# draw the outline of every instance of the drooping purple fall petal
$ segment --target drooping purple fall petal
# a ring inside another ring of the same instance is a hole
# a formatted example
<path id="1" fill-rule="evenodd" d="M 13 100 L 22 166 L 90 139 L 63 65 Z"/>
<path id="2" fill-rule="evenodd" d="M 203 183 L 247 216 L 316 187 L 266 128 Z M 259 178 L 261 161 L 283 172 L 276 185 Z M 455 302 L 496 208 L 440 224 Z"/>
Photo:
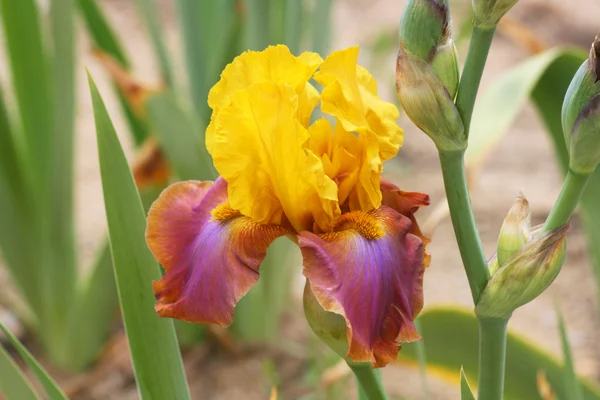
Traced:
<path id="1" fill-rule="evenodd" d="M 318 235 L 302 231 L 297 238 L 304 258 L 304 274 L 309 280 L 313 293 L 324 309 L 344 316 L 347 324 L 347 336 L 349 344 L 348 357 L 357 362 L 370 362 L 377 367 L 384 366 L 395 359 L 400 348 L 399 342 L 409 342 L 419 339 L 413 321 L 423 306 L 422 284 L 424 268 L 424 247 L 421 239 L 410 233 L 412 221 L 389 207 L 383 206 L 367 213 L 353 212 L 341 215 L 334 232 Z"/>
<path id="2" fill-rule="evenodd" d="M 285 228 L 273 225 L 261 225 L 240 214 L 229 206 L 227 195 L 227 183 L 221 178 L 214 182 L 187 181 L 174 184 L 165 190 L 149 211 L 146 238 L 149 248 L 166 271 L 166 276 L 152 284 L 157 298 L 156 310 L 161 317 L 171 317 L 190 322 L 215 323 L 226 327 L 232 323 L 235 305 L 250 289 L 258 279 L 259 267 L 271 242 L 278 237 L 287 233 Z"/>

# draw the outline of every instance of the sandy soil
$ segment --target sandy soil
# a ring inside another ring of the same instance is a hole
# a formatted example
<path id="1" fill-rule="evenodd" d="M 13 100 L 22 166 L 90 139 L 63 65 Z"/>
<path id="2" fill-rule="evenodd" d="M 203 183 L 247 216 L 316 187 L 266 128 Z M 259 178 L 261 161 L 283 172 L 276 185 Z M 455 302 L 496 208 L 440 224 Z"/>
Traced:
<path id="1" fill-rule="evenodd" d="M 528 106 L 506 137 L 493 153 L 473 192 L 472 200 L 487 255 L 494 253 L 497 234 L 504 216 L 518 192 L 523 191 L 529 199 L 533 210 L 534 223 L 541 223 L 548 213 L 560 188 L 561 180 L 551 145 L 534 112 Z M 514 313 L 510 328 L 558 355 L 560 351 L 553 300 L 557 298 L 565 316 L 578 370 L 587 377 L 598 378 L 600 356 L 596 336 L 600 323 L 592 267 L 586 255 L 584 239 L 576 222 L 571 232 L 567 260 L 559 278 L 543 296 Z M 84 265 L 90 260 L 105 233 L 105 224 L 92 113 L 82 68 L 79 76 L 79 113 L 77 125 L 77 229 L 80 240 L 80 259 Z M 263 362 L 266 352 L 256 351 L 241 358 L 226 356 L 207 357 L 205 353 L 197 352 L 188 357 L 192 388 L 198 399 L 262 399 L 267 398 Z M 568 2 L 533 0 L 522 0 L 509 15 L 529 27 L 548 45 L 573 44 L 587 47 L 599 28 L 593 16 L 600 15 L 600 4 L 595 0 L 572 0 Z M 395 29 L 405 1 L 391 0 L 339 0 L 335 2 L 333 48 L 340 48 L 355 44 L 363 45 L 362 62 L 369 67 L 368 48 L 382 32 Z M 401 118 L 407 139 L 400 156 L 387 167 L 388 175 L 404 189 L 429 193 L 435 205 L 445 200 L 436 150 L 425 135 L 415 129 L 407 118 Z M 430 248 L 434 260 L 425 277 L 426 307 L 450 303 L 471 307 L 470 295 L 449 221 L 445 220 L 439 225 Z M 102 4 L 134 62 L 137 76 L 152 83 L 157 76 L 152 52 L 133 2 L 122 0 L 104 0 Z M 125 125 L 103 69 L 89 55 L 89 42 L 85 38 L 78 43 L 82 67 L 85 63 L 97 81 L 129 155 L 134 156 Z M 503 71 L 528 56 L 527 52 L 500 33 L 494 41 L 483 83 L 483 90 Z M 131 378 L 117 372 L 105 376 L 96 389 L 83 394 L 81 398 L 114 399 L 137 398 L 131 387 Z M 384 370 L 384 378 L 393 394 L 413 399 L 420 399 L 418 377 L 413 371 L 395 367 Z M 270 351 L 275 358 L 282 378 L 289 376 L 288 398 L 300 398 L 293 379 L 304 366 L 299 360 L 285 360 L 277 352 Z M 390 99 L 394 98 L 392 80 L 394 55 L 391 53 L 373 68 L 379 73 L 380 90 Z M 160 0 L 168 44 L 180 60 L 177 33 L 170 1 Z M 300 303 L 296 302 L 294 316 L 285 329 L 304 341 L 308 335 L 307 327 L 299 317 Z M 456 388 L 440 383 L 432 385 L 433 399 L 459 398 Z M 419 221 L 425 221 L 430 210 L 419 212 Z M 455 10 L 465 6 L 464 1 L 457 0 Z M 460 49 L 463 60 L 467 51 L 463 44 Z"/>

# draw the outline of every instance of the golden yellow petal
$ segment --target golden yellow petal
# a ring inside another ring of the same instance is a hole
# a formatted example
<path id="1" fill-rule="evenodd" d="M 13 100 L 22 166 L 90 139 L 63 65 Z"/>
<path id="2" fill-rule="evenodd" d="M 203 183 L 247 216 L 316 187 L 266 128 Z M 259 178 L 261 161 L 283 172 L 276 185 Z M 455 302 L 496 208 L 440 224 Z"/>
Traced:
<path id="1" fill-rule="evenodd" d="M 377 94 L 377 83 L 370 73 L 364 68 L 357 65 L 359 47 L 352 47 L 345 50 L 337 51 L 328 56 L 315 76 L 315 80 L 325 86 L 322 92 L 321 98 L 323 111 L 336 117 L 347 131 L 361 133 L 371 131 L 376 135 L 379 147 L 379 155 L 382 161 L 395 156 L 403 140 L 403 132 L 396 123 L 399 113 L 395 105 L 384 101 Z"/>
<path id="2" fill-rule="evenodd" d="M 308 149 L 309 132 L 298 120 L 298 94 L 289 84 L 262 82 L 251 86 L 232 95 L 229 104 L 221 109 L 214 119 L 214 143 L 211 151 L 216 169 L 229 184 L 228 192 L 231 206 L 260 223 L 282 224 L 288 221 L 296 231 L 312 230 L 314 222 L 323 230 L 330 229 L 334 220 L 340 213 L 337 198 L 337 185 L 325 175 L 320 159 Z"/>

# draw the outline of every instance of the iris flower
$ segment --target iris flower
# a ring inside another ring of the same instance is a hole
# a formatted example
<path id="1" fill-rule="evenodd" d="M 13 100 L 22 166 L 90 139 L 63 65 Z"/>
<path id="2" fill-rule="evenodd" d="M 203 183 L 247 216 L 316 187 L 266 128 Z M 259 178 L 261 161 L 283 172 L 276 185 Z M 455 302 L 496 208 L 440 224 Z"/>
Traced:
<path id="1" fill-rule="evenodd" d="M 164 191 L 151 208 L 148 218 L 147 244 L 167 274 L 153 285 L 157 299 L 156 310 L 160 316 L 194 322 L 230 325 L 233 321 L 235 305 L 259 279 L 259 268 L 269 246 L 278 237 L 286 235 L 300 247 L 303 257 L 303 271 L 317 300 L 324 310 L 342 315 L 347 320 L 348 358 L 358 362 L 371 362 L 375 366 L 383 366 L 396 358 L 401 343 L 419 339 L 413 323 L 422 306 L 422 281 L 426 260 L 423 237 L 412 214 L 430 201 L 426 194 L 404 192 L 380 178 L 383 162 L 396 155 L 403 141 L 403 132 L 396 123 L 399 113 L 395 106 L 379 98 L 376 81 L 365 68 L 357 65 L 358 47 L 334 52 L 323 61 L 318 54 L 307 52 L 294 57 L 285 46 L 277 45 L 260 52 L 248 51 L 239 56 L 223 70 L 220 81 L 209 91 L 208 103 L 213 112 L 206 134 L 206 144 L 220 177 L 214 182 L 187 181 L 173 184 Z M 318 103 L 325 117 L 310 123 L 313 111 Z M 308 80 L 312 78 L 324 87 L 320 94 Z"/>

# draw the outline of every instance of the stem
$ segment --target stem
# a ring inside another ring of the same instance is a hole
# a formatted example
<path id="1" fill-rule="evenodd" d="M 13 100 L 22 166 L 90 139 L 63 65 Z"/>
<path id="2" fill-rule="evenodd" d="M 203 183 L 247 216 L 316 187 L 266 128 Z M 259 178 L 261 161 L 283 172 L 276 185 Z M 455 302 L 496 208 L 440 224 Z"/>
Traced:
<path id="1" fill-rule="evenodd" d="M 550 214 L 547 219 L 542 230 L 544 232 L 551 231 L 567 223 L 571 215 L 575 209 L 578 203 L 582 193 L 589 179 L 590 175 L 582 175 L 569 170 L 558 198 L 553 207 Z"/>
<path id="2" fill-rule="evenodd" d="M 467 58 L 464 66 L 456 100 L 456 106 L 462 118 L 466 137 L 468 138 L 471 120 L 472 115 L 477 94 L 484 68 L 495 31 L 496 27 L 486 30 L 474 26 Z"/>
<path id="3" fill-rule="evenodd" d="M 477 304 L 480 294 L 490 277 L 484 252 L 471 205 L 464 167 L 464 151 L 445 152 L 440 150 L 440 160 L 448 203 L 455 234 L 470 287 L 474 303 Z"/>
<path id="4" fill-rule="evenodd" d="M 362 392 L 362 394 L 359 388 L 359 395 L 364 396 L 365 399 L 372 400 L 388 400 L 388 397 L 375 370 L 369 364 L 354 364 L 348 363 L 353 372 L 357 381 L 360 385 Z"/>
<path id="5" fill-rule="evenodd" d="M 508 319 L 483 318 L 479 317 L 479 368 L 478 391 L 478 400 L 502 400 L 503 396 L 506 352 L 506 331 Z"/>

